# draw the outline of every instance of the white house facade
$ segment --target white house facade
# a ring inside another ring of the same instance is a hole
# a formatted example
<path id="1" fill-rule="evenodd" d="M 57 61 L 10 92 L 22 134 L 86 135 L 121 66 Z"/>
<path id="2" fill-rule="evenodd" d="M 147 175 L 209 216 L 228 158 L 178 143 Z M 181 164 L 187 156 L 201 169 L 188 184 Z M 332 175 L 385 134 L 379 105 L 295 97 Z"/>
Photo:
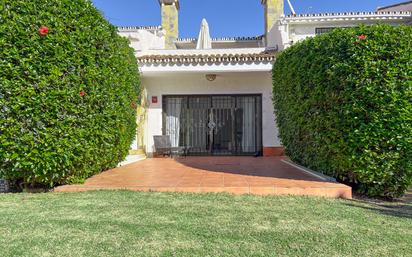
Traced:
<path id="1" fill-rule="evenodd" d="M 412 22 L 412 12 L 401 10 L 353 13 L 333 13 L 300 15 L 294 14 L 284 16 L 284 0 L 261 0 L 265 14 L 265 34 L 257 37 L 217 38 L 208 38 L 207 25 L 204 21 L 198 38 L 179 38 L 178 25 L 180 4 L 179 0 L 160 0 L 162 15 L 162 25 L 149 27 L 119 27 L 119 33 L 129 39 L 138 59 L 144 93 L 144 123 L 137 136 L 137 141 L 132 147 L 136 149 L 141 148 L 151 157 L 155 151 L 153 136 L 160 135 L 169 135 L 173 147 L 186 147 L 191 155 L 262 155 L 266 156 L 281 155 L 283 151 L 282 145 L 278 137 L 272 101 L 272 81 L 271 70 L 278 52 L 303 39 L 327 32 L 336 27 L 350 27 L 362 24 L 368 25 L 382 22 L 397 25 Z"/>

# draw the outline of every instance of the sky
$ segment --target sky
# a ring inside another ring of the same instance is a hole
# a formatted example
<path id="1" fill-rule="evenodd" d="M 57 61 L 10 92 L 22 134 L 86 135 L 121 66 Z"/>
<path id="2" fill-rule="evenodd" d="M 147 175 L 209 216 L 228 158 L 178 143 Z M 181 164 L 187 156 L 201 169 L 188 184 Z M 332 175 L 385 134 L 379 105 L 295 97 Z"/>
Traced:
<path id="1" fill-rule="evenodd" d="M 261 0 L 180 0 L 179 27 L 180 38 L 190 37 L 195 39 L 198 35 L 202 18 L 206 18 L 209 24 L 211 36 L 216 37 L 249 36 L 256 36 L 264 34 L 264 17 L 263 8 L 260 4 Z M 96 7 L 101 10 L 105 17 L 113 24 L 117 26 L 157 26 L 161 24 L 160 9 L 158 0 L 92 0 Z M 405 0 L 291 0 L 297 14 L 298 13 L 339 12 L 352 11 L 375 11 L 378 6 L 384 6 L 404 1 Z M 286 7 L 286 14 L 290 13 L 289 7 Z M 284 5 L 287 6 L 286 0 Z"/>

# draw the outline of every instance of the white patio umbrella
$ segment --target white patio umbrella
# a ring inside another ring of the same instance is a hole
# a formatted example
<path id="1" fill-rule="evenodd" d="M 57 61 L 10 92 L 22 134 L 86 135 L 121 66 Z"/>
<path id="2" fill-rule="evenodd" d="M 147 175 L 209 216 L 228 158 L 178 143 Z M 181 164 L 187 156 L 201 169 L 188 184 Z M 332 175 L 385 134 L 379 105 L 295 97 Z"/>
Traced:
<path id="1" fill-rule="evenodd" d="M 206 19 L 203 19 L 202 21 L 200 30 L 198 38 L 197 45 L 196 49 L 211 49 L 212 47 L 212 41 L 210 36 L 209 27 L 208 23 L 207 23 Z"/>

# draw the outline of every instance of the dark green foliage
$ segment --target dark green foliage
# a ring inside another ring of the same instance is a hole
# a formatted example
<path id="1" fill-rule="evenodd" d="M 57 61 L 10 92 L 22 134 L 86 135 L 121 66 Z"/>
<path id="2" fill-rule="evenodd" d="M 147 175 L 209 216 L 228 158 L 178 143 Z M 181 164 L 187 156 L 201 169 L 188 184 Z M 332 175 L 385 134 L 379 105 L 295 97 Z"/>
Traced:
<path id="1" fill-rule="evenodd" d="M 118 36 L 116 28 L 108 23 L 89 0 L 0 0 L 0 177 L 35 184 L 50 185 L 77 182 L 103 170 L 113 167 L 127 155 L 129 147 L 135 133 L 135 109 L 131 107 L 138 99 L 140 85 L 137 64 L 133 51 L 128 45 L 128 41 Z M 49 33 L 42 35 L 39 30 L 43 26 L 48 27 Z"/>
<path id="2" fill-rule="evenodd" d="M 373 26 L 348 29 L 338 29 L 326 34 L 300 42 L 283 52 L 278 58 L 273 70 L 274 102 L 281 139 L 286 148 L 288 155 L 295 161 L 310 168 L 323 172 L 353 185 L 361 192 L 373 196 L 396 197 L 402 195 L 411 183 L 412 175 L 412 69 L 412 26 L 392 27 L 388 25 Z"/>

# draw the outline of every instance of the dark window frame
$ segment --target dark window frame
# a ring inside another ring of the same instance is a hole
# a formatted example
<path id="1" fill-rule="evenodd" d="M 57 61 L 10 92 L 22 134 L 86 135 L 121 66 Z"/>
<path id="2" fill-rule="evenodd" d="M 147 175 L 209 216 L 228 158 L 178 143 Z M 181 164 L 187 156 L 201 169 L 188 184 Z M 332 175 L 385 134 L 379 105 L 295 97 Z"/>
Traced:
<path id="1" fill-rule="evenodd" d="M 344 29 L 349 28 L 353 28 L 351 27 L 318 27 L 316 28 L 315 29 L 315 35 L 319 35 L 331 32 L 332 30 L 341 28 Z"/>
<path id="2" fill-rule="evenodd" d="M 227 96 L 235 97 L 234 102 L 236 106 L 237 104 L 236 97 L 256 97 L 255 107 L 258 114 L 255 118 L 255 125 L 259 132 L 256 129 L 255 133 L 255 140 L 257 149 L 257 153 L 251 154 L 250 152 L 246 153 L 237 151 L 232 153 L 224 154 L 217 154 L 218 155 L 242 156 L 247 155 L 252 155 L 256 154 L 261 155 L 263 154 L 263 95 L 259 93 L 255 94 L 250 94 L 170 94 L 162 95 L 162 134 L 166 136 L 166 130 L 167 102 L 167 98 L 180 97 L 185 99 L 184 103 L 187 105 L 189 104 L 189 98 L 206 97 L 212 99 L 212 97 Z M 215 154 L 201 153 L 194 153 L 193 155 L 215 155 Z"/>
<path id="3" fill-rule="evenodd" d="M 334 29 L 339 28 L 337 27 L 318 27 L 320 28 L 315 28 L 315 34 L 318 35 L 319 35 L 330 32 Z"/>

